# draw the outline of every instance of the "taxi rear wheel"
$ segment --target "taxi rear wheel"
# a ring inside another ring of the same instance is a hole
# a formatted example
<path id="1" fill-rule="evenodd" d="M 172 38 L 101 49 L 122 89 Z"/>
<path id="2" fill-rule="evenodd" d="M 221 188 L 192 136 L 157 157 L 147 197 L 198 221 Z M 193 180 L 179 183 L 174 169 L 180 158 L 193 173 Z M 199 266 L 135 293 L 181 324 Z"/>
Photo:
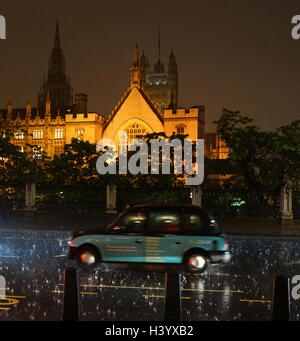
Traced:
<path id="1" fill-rule="evenodd" d="M 199 273 L 203 273 L 207 268 L 209 259 L 202 253 L 191 253 L 185 256 L 184 264 L 187 271 L 192 272 Z"/>
<path id="2" fill-rule="evenodd" d="M 95 247 L 87 245 L 88 246 L 83 246 L 77 251 L 76 256 L 76 260 L 78 265 L 82 267 L 89 268 L 95 267 L 100 261 L 101 260 L 100 255 L 98 251 Z"/>

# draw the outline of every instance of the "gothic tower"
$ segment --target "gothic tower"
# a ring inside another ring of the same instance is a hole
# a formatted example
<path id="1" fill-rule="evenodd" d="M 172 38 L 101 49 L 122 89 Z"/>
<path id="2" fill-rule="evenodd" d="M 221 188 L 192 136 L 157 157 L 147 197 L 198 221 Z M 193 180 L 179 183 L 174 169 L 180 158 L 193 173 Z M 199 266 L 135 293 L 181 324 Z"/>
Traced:
<path id="1" fill-rule="evenodd" d="M 61 46 L 60 40 L 59 25 L 57 20 L 54 46 L 49 60 L 48 73 L 47 78 L 45 78 L 39 92 L 38 99 L 38 108 L 41 113 L 45 112 L 46 104 L 48 93 L 51 101 L 52 116 L 56 116 L 58 112 L 65 114 L 68 109 L 73 106 L 73 95 L 69 77 L 66 76 L 65 60 Z"/>
<path id="2" fill-rule="evenodd" d="M 176 109 L 178 106 L 178 72 L 176 60 L 173 50 L 171 52 L 168 65 L 168 69 L 166 72 L 164 63 L 161 57 L 161 35 L 159 30 L 158 49 L 158 58 L 154 66 L 153 71 L 151 70 L 147 59 L 143 51 L 140 61 L 141 77 L 141 85 L 156 107 L 162 114 L 165 109 L 169 108 Z"/>
<path id="3" fill-rule="evenodd" d="M 168 80 L 169 90 L 171 94 L 171 100 L 169 104 L 170 108 L 174 109 L 178 107 L 178 71 L 175 56 L 172 49 L 169 59 L 168 70 Z"/>

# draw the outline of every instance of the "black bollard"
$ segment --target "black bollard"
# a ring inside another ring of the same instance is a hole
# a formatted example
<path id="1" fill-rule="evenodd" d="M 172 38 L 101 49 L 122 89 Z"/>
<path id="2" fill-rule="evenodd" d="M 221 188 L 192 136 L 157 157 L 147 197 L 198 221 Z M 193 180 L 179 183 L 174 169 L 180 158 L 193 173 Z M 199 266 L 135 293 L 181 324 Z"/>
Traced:
<path id="1" fill-rule="evenodd" d="M 72 267 L 65 270 L 64 287 L 64 296 L 63 317 L 63 321 L 79 321 L 79 313 L 80 309 L 79 304 L 79 284 L 78 269 Z"/>
<path id="2" fill-rule="evenodd" d="M 287 278 L 283 276 L 275 276 L 273 279 L 273 288 L 272 311 L 272 320 L 275 321 L 289 321 L 289 282 L 288 278 Z"/>
<path id="3" fill-rule="evenodd" d="M 166 322 L 170 322 L 181 321 L 181 290 L 180 286 L 181 282 L 181 275 L 177 273 L 166 273 L 165 278 L 165 320 Z"/>

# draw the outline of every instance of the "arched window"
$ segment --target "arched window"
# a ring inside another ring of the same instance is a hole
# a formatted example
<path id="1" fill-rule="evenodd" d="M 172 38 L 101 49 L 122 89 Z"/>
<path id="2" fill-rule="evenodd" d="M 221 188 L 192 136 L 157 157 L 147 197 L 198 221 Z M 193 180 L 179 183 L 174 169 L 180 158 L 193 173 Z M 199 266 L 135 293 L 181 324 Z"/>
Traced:
<path id="1" fill-rule="evenodd" d="M 83 139 L 85 131 L 83 128 L 79 128 L 75 130 L 76 138 L 79 140 Z"/>
<path id="2" fill-rule="evenodd" d="M 127 133 L 127 138 L 129 143 L 131 140 L 140 138 L 142 136 L 147 134 L 147 132 L 146 128 L 142 126 L 142 125 L 138 123 L 134 123 L 129 126 L 125 130 Z"/>
<path id="3" fill-rule="evenodd" d="M 178 135 L 179 134 L 184 135 L 185 133 L 185 126 L 181 125 L 180 125 L 176 127 L 176 131 Z"/>

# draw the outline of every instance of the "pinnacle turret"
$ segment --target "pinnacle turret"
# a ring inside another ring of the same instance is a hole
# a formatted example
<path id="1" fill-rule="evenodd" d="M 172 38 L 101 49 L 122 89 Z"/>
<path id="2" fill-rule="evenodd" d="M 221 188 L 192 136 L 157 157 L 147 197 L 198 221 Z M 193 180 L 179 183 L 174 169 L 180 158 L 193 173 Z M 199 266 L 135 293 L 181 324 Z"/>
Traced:
<path id="1" fill-rule="evenodd" d="M 134 52 L 133 62 L 131 68 L 130 67 L 131 77 L 131 87 L 136 86 L 140 86 L 141 84 L 141 69 L 140 64 L 139 49 L 137 44 L 136 44 Z"/>

